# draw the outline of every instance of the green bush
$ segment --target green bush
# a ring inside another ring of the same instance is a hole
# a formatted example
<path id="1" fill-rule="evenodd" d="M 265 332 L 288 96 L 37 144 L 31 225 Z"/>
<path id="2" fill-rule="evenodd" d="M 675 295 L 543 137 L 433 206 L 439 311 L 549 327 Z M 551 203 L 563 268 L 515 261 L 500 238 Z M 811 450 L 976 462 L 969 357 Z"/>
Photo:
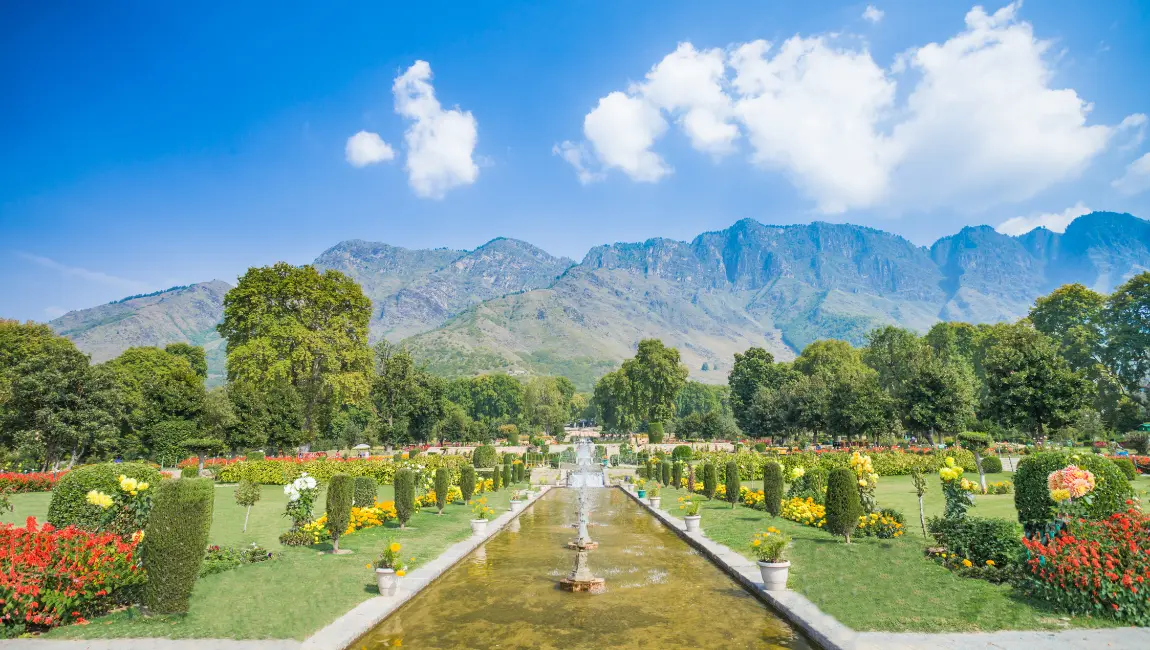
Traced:
<path id="1" fill-rule="evenodd" d="M 512 471 L 512 465 L 508 464 L 504 464 L 502 468 L 502 476 L 503 484 L 507 486 L 511 486 L 513 482 Z"/>
<path id="2" fill-rule="evenodd" d="M 759 442 L 754 444 L 753 448 L 756 452 L 761 453 L 765 452 L 767 447 L 765 443 Z"/>
<path id="3" fill-rule="evenodd" d="M 766 511 L 773 516 L 779 515 L 781 508 L 781 501 L 783 493 L 783 482 L 782 467 L 780 464 L 772 462 L 767 464 L 764 468 L 764 499 Z"/>
<path id="4" fill-rule="evenodd" d="M 395 495 L 395 506 L 398 519 L 402 528 L 404 528 L 414 512 L 415 486 L 415 474 L 409 469 L 405 468 L 396 472 L 394 489 Z"/>
<path id="5" fill-rule="evenodd" d="M 726 500 L 732 504 L 732 509 L 739 500 L 740 485 L 741 485 L 738 465 L 733 460 L 726 464 L 725 474 Z"/>
<path id="6" fill-rule="evenodd" d="M 483 445 L 476 448 L 472 457 L 472 463 L 475 468 L 494 468 L 498 462 L 498 453 L 494 446 L 488 445 Z"/>
<path id="7" fill-rule="evenodd" d="M 82 466 L 72 470 L 60 478 L 54 487 L 47 515 L 48 522 L 59 529 L 71 525 L 87 530 L 96 530 L 104 513 L 102 509 L 87 502 L 87 492 L 97 490 L 114 497 L 120 490 L 118 477 L 122 474 L 130 478 L 148 482 L 157 487 L 162 479 L 159 472 L 146 464 L 138 463 L 102 463 Z"/>
<path id="8" fill-rule="evenodd" d="M 1129 481 L 1134 481 L 1137 477 L 1137 473 L 1133 462 L 1127 458 L 1115 458 L 1110 460 L 1112 461 Z"/>
<path id="9" fill-rule="evenodd" d="M 378 492 L 378 486 L 374 478 L 367 476 L 357 476 L 354 480 L 354 492 L 353 505 L 360 508 L 373 507 L 376 501 Z"/>
<path id="10" fill-rule="evenodd" d="M 461 470 L 460 489 L 464 503 L 469 502 L 474 494 L 477 479 L 475 470 L 473 466 L 466 466 Z"/>
<path id="11" fill-rule="evenodd" d="M 684 467 L 684 463 L 680 461 L 677 461 L 672 464 L 672 479 L 671 486 L 676 489 L 681 488 Z"/>
<path id="12" fill-rule="evenodd" d="M 717 469 L 712 463 L 705 463 L 703 469 L 703 483 L 704 487 L 703 494 L 709 499 L 713 499 L 717 491 L 718 479 L 718 474 Z"/>
<path id="13" fill-rule="evenodd" d="M 144 602 L 150 612 L 158 614 L 175 614 L 188 612 L 189 599 L 203 560 L 213 513 L 214 495 L 213 483 L 207 479 L 182 479 L 162 482 L 156 492 L 143 543 L 143 565 L 148 577 L 145 587 Z"/>
<path id="14" fill-rule="evenodd" d="M 691 447 L 684 445 L 678 445 L 672 449 L 672 459 L 674 460 L 686 462 L 691 460 L 693 454 Z"/>
<path id="15" fill-rule="evenodd" d="M 995 456 L 988 456 L 981 459 L 981 466 L 984 474 L 996 474 L 1001 473 L 1003 468 L 1001 460 Z"/>
<path id="16" fill-rule="evenodd" d="M 445 468 L 441 468 L 435 471 L 434 482 L 434 488 L 436 496 L 436 505 L 439 513 L 441 515 L 446 504 L 446 499 L 450 486 L 449 473 Z"/>
<path id="17" fill-rule="evenodd" d="M 331 479 L 328 486 L 326 497 L 327 528 L 332 539 L 333 545 L 333 552 L 339 552 L 338 544 L 340 536 L 347 528 L 350 521 L 350 513 L 354 500 L 355 485 L 353 477 L 347 474 L 336 474 Z"/>
<path id="18" fill-rule="evenodd" d="M 235 502 L 240 506 L 246 508 L 243 531 L 245 534 L 251 507 L 257 503 L 262 496 L 261 487 L 251 482 L 244 480 L 239 483 L 236 488 L 234 494 Z"/>
<path id="19" fill-rule="evenodd" d="M 664 438 L 664 426 L 662 422 L 650 422 L 648 426 L 648 439 L 651 444 L 660 444 Z"/>
<path id="20" fill-rule="evenodd" d="M 493 483 L 492 488 L 493 491 L 497 491 L 503 486 L 502 473 L 500 466 L 494 466 L 492 469 L 492 479 Z"/>
<path id="21" fill-rule="evenodd" d="M 1019 521 L 1029 536 L 1042 530 L 1051 519 L 1054 505 L 1048 494 L 1047 477 L 1052 472 L 1074 464 L 1093 473 L 1096 478 L 1096 486 L 1091 496 L 1091 503 L 1088 508 L 1090 519 L 1102 519 L 1126 509 L 1125 501 L 1133 497 L 1133 489 L 1123 473 L 1112 461 L 1101 456 L 1089 455 L 1071 455 L 1060 452 L 1040 452 L 1023 457 L 1014 476 L 1015 492 L 1014 499 Z"/>
<path id="22" fill-rule="evenodd" d="M 661 480 L 664 485 L 671 485 L 673 471 L 672 468 L 672 462 L 665 460 L 661 464 Z"/>
<path id="23" fill-rule="evenodd" d="M 939 544 L 947 548 L 948 552 L 956 554 L 961 558 L 970 560 L 973 565 L 980 567 L 986 566 L 987 560 L 993 561 L 1000 569 L 1019 562 L 1024 550 L 1021 540 L 1021 530 L 1017 523 L 1005 519 L 969 517 L 959 519 L 935 517 L 930 518 L 928 522 L 928 531 Z"/>
<path id="24" fill-rule="evenodd" d="M 858 519 L 863 513 L 857 486 L 856 476 L 852 470 L 844 468 L 839 468 L 829 472 L 825 506 L 826 528 L 831 534 L 843 536 L 850 544 L 850 536 L 858 524 Z"/>
<path id="25" fill-rule="evenodd" d="M 198 467 L 192 466 L 194 467 L 185 467 L 180 469 L 180 478 L 196 478 L 199 476 L 199 472 Z"/>
<path id="26" fill-rule="evenodd" d="M 245 460 L 250 461 L 260 461 L 266 459 L 265 453 L 261 451 L 250 451 L 245 456 Z"/>
<path id="27" fill-rule="evenodd" d="M 1150 454 L 1150 432 L 1132 432 L 1123 439 L 1122 446 L 1127 449 L 1135 452 L 1140 455 L 1145 455 Z"/>
<path id="28" fill-rule="evenodd" d="M 222 483 L 235 483 L 245 478 L 261 485 L 285 485 L 293 481 L 305 472 L 321 483 L 326 483 L 335 473 L 345 473 L 355 476 L 371 476 L 380 485 L 392 485 L 396 469 L 418 463 L 427 471 L 432 472 L 440 467 L 447 467 L 452 473 L 452 481 L 457 480 L 462 467 L 470 463 L 466 456 L 452 454 L 421 457 L 418 461 L 394 461 L 375 458 L 369 459 L 336 460 L 320 459 L 303 462 L 267 460 L 257 461 L 244 461 L 220 467 L 217 473 L 217 480 Z"/>

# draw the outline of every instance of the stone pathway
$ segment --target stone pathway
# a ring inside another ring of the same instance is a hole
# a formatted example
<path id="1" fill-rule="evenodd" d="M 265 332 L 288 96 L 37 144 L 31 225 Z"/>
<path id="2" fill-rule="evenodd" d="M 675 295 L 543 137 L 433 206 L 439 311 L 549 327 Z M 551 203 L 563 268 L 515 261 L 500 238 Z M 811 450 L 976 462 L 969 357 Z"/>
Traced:
<path id="1" fill-rule="evenodd" d="M 940 634 L 857 632 L 824 613 L 803 595 L 793 591 L 765 591 L 757 565 L 733 550 L 706 537 L 701 533 L 687 533 L 683 521 L 662 510 L 657 510 L 638 498 L 628 486 L 624 491 L 696 549 L 761 599 L 818 645 L 827 650 L 1036 650 L 1047 648 L 1061 650 L 1150 650 L 1150 628 L 1118 628 L 1054 631 L 1005 631 L 981 633 L 944 633 Z"/>

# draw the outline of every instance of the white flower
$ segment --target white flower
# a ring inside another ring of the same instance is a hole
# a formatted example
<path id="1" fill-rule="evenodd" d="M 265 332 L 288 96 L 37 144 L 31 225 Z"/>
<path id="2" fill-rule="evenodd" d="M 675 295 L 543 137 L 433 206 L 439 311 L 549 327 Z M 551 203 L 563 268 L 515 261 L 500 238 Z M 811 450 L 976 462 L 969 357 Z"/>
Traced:
<path id="1" fill-rule="evenodd" d="M 294 489 L 292 489 L 287 493 L 289 497 L 289 501 L 294 502 L 300 498 L 300 493 Z"/>
<path id="2" fill-rule="evenodd" d="M 313 477 L 307 476 L 303 478 L 304 482 L 304 486 L 308 489 L 314 489 L 317 485 L 316 481 Z"/>
<path id="3" fill-rule="evenodd" d="M 286 495 L 290 495 L 293 490 L 293 484 L 289 484 L 284 486 L 284 494 Z"/>

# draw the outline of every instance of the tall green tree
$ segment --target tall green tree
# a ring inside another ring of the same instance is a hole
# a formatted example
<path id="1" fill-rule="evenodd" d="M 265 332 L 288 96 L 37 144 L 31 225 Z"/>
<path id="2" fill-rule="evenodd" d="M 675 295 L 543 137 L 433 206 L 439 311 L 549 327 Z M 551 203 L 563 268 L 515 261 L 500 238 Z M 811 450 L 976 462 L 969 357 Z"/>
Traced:
<path id="1" fill-rule="evenodd" d="M 1103 313 L 1108 340 L 1103 357 L 1106 363 L 1129 393 L 1144 392 L 1150 372 L 1150 273 L 1140 273 L 1117 288 L 1108 298 Z"/>
<path id="2" fill-rule="evenodd" d="M 206 379 L 208 371 L 208 366 L 204 349 L 201 347 L 182 342 L 168 344 L 164 349 L 166 353 L 186 358 L 195 372 L 200 377 Z"/>
<path id="3" fill-rule="evenodd" d="M 524 419 L 531 425 L 541 427 L 551 435 L 560 435 L 570 413 L 570 400 L 574 393 L 572 384 L 570 394 L 566 391 L 560 379 L 570 383 L 566 378 L 537 376 L 529 379 L 524 389 L 523 402 Z"/>
<path id="4" fill-rule="evenodd" d="M 435 433 L 437 425 L 448 415 L 447 400 L 448 382 L 432 375 L 422 368 L 416 367 L 412 358 L 406 350 L 381 341 L 375 348 L 376 360 L 376 374 L 370 390 L 370 399 L 375 411 L 380 441 L 394 444 L 430 440 Z"/>
<path id="5" fill-rule="evenodd" d="M 753 401 L 756 394 L 763 385 L 771 382 L 774 356 L 763 348 L 751 347 L 743 354 L 735 353 L 733 367 L 728 374 L 731 408 L 735 418 L 741 428 L 745 431 L 755 431 L 753 417 L 751 413 Z"/>
<path id="6" fill-rule="evenodd" d="M 298 392 L 303 403 L 304 429 L 312 439 L 337 406 L 361 402 L 369 394 L 372 357 L 367 341 L 371 303 L 354 281 L 338 271 L 328 270 L 321 272 L 309 265 L 297 267 L 282 262 L 270 267 L 250 268 L 224 298 L 224 318 L 217 331 L 227 340 L 227 368 L 230 382 L 248 382 L 264 390 L 276 382 L 286 382 Z"/>
<path id="7" fill-rule="evenodd" d="M 659 339 L 645 339 L 639 342 L 637 354 L 623 363 L 621 371 L 627 378 L 630 386 L 630 409 L 639 420 L 650 422 L 671 420 L 675 412 L 674 399 L 687 380 L 688 370 L 681 362 L 679 352 L 676 348 L 665 346 Z"/>
<path id="8" fill-rule="evenodd" d="M 595 385 L 593 401 L 598 413 L 598 419 L 608 431 L 629 431 L 634 429 L 637 424 L 635 416 L 630 407 L 632 401 L 631 394 L 631 385 L 628 378 L 622 371 L 618 370 L 606 374 L 599 379 Z"/>
<path id="9" fill-rule="evenodd" d="M 152 445 L 147 435 L 157 423 L 170 420 L 196 421 L 200 418 L 206 395 L 203 376 L 198 375 L 185 355 L 169 353 L 157 347 L 134 347 L 126 350 L 119 356 L 104 364 L 113 374 L 119 386 L 125 407 L 120 452 L 130 458 L 142 457 Z"/>
<path id="10" fill-rule="evenodd" d="M 917 363 L 909 379 L 900 389 L 897 396 L 907 429 L 925 437 L 933 443 L 937 432 L 955 434 L 965 429 L 975 417 L 977 401 L 976 390 L 976 380 L 970 366 L 960 357 L 946 358 L 929 351 L 928 355 Z"/>

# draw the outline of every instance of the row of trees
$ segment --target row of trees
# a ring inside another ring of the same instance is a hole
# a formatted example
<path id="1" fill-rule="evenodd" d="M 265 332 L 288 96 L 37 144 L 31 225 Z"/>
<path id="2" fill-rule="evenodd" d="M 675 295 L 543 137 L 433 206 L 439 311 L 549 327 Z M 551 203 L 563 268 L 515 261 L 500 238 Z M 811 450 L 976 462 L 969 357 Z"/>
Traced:
<path id="1" fill-rule="evenodd" d="M 983 325 L 953 322 L 937 323 L 925 336 L 897 327 L 882 327 L 870 333 L 866 347 L 857 349 L 842 341 L 826 340 L 812 343 L 791 363 L 777 363 L 769 352 L 755 347 L 737 356 L 729 378 L 732 408 L 740 428 L 752 434 L 792 438 L 833 434 L 877 440 L 906 432 L 928 439 L 973 428 L 1041 440 L 1053 434 L 1092 438 L 1107 432 L 1131 430 L 1145 417 L 1146 379 L 1150 366 L 1150 274 L 1141 274 L 1106 297 L 1077 284 L 1065 286 L 1037 300 L 1028 317 L 1018 322 Z"/>

